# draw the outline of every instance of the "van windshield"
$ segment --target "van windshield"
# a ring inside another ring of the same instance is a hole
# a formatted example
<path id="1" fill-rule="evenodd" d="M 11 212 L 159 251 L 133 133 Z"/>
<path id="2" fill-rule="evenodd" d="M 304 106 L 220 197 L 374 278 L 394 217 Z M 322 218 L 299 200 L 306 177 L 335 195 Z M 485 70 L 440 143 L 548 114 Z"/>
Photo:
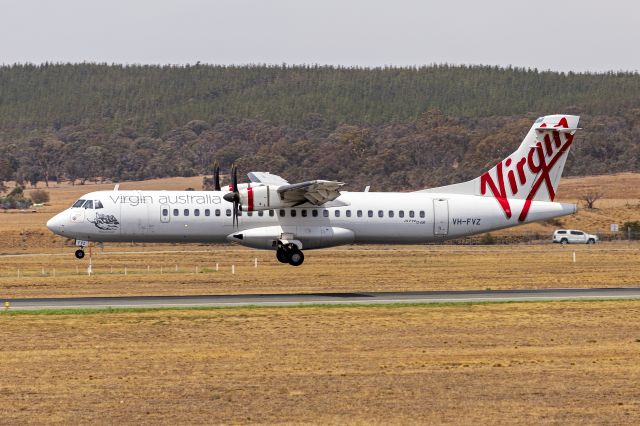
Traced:
<path id="1" fill-rule="evenodd" d="M 75 208 L 76 207 L 80 207 L 84 204 L 86 200 L 82 199 L 81 199 L 77 201 L 71 206 Z"/>

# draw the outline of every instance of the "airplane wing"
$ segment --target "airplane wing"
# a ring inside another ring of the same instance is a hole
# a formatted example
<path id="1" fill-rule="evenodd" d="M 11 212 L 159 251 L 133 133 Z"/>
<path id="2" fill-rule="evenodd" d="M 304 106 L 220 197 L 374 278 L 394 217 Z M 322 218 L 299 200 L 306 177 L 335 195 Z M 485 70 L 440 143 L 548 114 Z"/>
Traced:
<path id="1" fill-rule="evenodd" d="M 268 185 L 287 185 L 290 183 L 278 175 L 272 174 L 268 172 L 251 172 L 247 175 L 252 183 L 262 183 Z"/>
<path id="2" fill-rule="evenodd" d="M 318 206 L 336 199 L 340 194 L 339 188 L 345 184 L 341 182 L 320 180 L 315 180 L 300 183 L 283 185 L 277 189 L 278 192 L 285 201 L 293 202 L 298 205 L 308 202 L 314 205 Z"/>

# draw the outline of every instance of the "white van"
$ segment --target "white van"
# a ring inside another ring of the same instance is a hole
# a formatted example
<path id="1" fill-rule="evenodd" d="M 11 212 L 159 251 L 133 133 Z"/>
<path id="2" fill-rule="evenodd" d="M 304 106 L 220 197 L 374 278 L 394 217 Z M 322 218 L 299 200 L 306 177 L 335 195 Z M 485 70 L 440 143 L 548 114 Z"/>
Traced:
<path id="1" fill-rule="evenodd" d="M 588 234 L 582 231 L 578 230 L 556 230 L 553 235 L 553 243 L 559 243 L 564 244 L 573 243 L 594 244 L 598 241 L 598 237 L 592 234 Z"/>

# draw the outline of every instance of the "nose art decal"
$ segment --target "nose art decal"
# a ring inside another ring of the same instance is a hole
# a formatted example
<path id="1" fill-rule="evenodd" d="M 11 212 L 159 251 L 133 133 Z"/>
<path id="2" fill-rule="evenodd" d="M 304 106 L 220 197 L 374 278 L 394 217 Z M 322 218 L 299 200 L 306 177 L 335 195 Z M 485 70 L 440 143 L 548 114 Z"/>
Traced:
<path id="1" fill-rule="evenodd" d="M 89 219 L 89 221 L 95 225 L 98 229 L 111 231 L 119 229 L 119 223 L 117 219 L 116 219 L 114 215 L 109 215 L 97 213 L 94 219 Z"/>

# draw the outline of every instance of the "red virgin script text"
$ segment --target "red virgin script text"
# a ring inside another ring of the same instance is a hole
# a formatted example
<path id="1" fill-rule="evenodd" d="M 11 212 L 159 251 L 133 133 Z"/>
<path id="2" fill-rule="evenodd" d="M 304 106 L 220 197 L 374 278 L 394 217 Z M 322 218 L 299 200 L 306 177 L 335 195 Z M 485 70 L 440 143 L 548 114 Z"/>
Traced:
<path id="1" fill-rule="evenodd" d="M 566 139 L 563 145 L 559 131 L 552 131 L 552 136 L 545 133 L 543 143 L 537 142 L 535 147 L 531 147 L 528 153 L 515 163 L 515 169 L 509 169 L 506 173 L 511 192 L 514 196 L 523 188 L 528 187 L 525 166 L 535 175 L 534 181 L 518 219 L 521 223 L 526 219 L 533 199 L 544 182 L 552 201 L 556 196 L 550 176 L 550 172 L 556 163 L 566 152 L 573 141 L 573 134 L 565 133 Z M 508 219 L 512 216 L 511 208 L 507 195 L 503 169 L 511 167 L 512 161 L 510 157 L 497 164 L 496 169 L 497 185 L 490 173 L 486 171 L 480 178 L 480 186 L 481 194 L 485 195 L 488 187 L 502 208 Z M 568 128 L 567 120 L 563 117 L 555 127 L 561 127 Z M 547 127 L 544 123 L 539 127 Z"/>

